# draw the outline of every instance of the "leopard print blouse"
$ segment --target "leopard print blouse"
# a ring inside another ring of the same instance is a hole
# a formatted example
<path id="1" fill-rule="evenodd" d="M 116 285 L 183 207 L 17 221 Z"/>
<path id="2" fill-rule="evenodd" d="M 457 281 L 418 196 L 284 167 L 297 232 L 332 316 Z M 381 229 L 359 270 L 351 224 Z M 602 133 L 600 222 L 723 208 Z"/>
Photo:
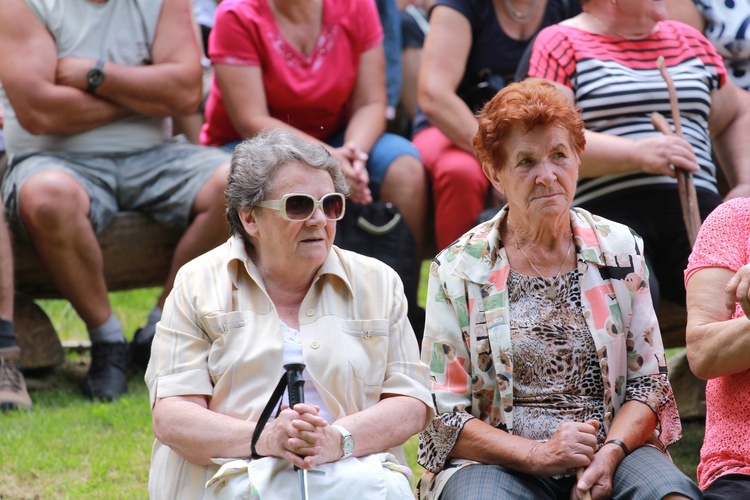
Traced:
<path id="1" fill-rule="evenodd" d="M 533 440 L 542 441 L 550 439 L 561 423 L 567 421 L 603 420 L 604 401 L 603 397 L 605 389 L 594 342 L 582 313 L 580 274 L 577 268 L 562 276 L 554 284 L 556 295 L 552 300 L 547 298 L 549 283 L 540 277 L 522 275 L 511 269 L 507 283 L 510 308 L 510 321 L 514 363 L 514 434 Z M 420 436 L 418 463 L 435 474 L 449 466 L 449 456 L 465 423 L 474 417 L 466 411 L 459 410 L 439 415 Z M 662 399 L 658 396 L 669 392 L 669 387 L 665 379 L 647 376 L 632 379 L 626 388 L 625 400 L 641 401 L 657 413 Z M 601 447 L 606 437 L 604 426 L 600 425 L 597 438 Z M 617 394 L 624 388 L 616 387 Z"/>

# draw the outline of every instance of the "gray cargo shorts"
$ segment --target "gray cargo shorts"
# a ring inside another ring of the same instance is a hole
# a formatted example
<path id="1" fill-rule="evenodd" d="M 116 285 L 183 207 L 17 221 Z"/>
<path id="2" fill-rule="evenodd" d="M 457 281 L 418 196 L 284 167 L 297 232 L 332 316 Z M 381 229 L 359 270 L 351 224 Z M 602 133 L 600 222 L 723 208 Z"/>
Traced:
<path id="1" fill-rule="evenodd" d="M 195 145 L 180 136 L 172 139 L 160 146 L 133 153 L 102 154 L 40 153 L 14 158 L 2 186 L 3 200 L 10 224 L 15 234 L 23 237 L 27 236 L 19 215 L 19 193 L 24 182 L 34 174 L 51 169 L 55 169 L 68 173 L 86 190 L 91 201 L 89 219 L 96 233 L 100 233 L 112 220 L 119 211 L 137 211 L 150 214 L 157 222 L 180 231 L 189 225 L 192 206 L 200 189 L 219 166 L 230 161 L 231 155 L 221 149 Z"/>

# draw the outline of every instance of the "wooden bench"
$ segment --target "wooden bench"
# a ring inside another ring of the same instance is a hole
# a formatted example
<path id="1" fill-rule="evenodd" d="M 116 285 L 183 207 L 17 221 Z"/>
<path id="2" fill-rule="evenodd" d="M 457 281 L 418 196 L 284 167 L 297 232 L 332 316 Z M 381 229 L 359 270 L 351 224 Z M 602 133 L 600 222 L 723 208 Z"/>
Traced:
<path id="1" fill-rule="evenodd" d="M 105 280 L 110 291 L 117 291 L 163 285 L 166 279 L 174 249 L 180 237 L 179 233 L 157 223 L 146 215 L 134 212 L 121 212 L 97 239 L 103 251 Z M 62 298 L 42 268 L 33 245 L 26 241 L 14 241 L 13 248 L 14 257 L 16 298 L 14 315 L 19 338 L 18 343 L 22 350 L 22 364 L 27 369 L 45 368 L 61 364 L 64 360 L 64 353 L 58 336 L 43 310 L 35 303 L 33 299 Z"/>

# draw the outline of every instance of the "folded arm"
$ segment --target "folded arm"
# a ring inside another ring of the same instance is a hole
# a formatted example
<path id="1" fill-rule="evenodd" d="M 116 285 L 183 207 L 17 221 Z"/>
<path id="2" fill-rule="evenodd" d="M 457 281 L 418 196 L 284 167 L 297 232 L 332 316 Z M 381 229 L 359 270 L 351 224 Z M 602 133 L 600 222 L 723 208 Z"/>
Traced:
<path id="1" fill-rule="evenodd" d="M 698 270 L 690 278 L 687 284 L 687 303 L 688 317 L 686 334 L 687 348 L 687 355 L 691 370 L 700 378 L 709 379 L 734 374 L 750 369 L 750 321 L 746 315 L 732 319 L 732 313 L 727 306 L 728 300 L 737 301 L 747 306 L 750 295 L 748 288 L 750 281 L 750 266 L 744 266 L 736 273 L 726 268 L 712 267 Z M 729 286 L 736 274 L 741 275 L 741 279 L 734 281 L 734 286 Z"/>
<path id="2" fill-rule="evenodd" d="M 31 133 L 69 135 L 93 129 L 135 113 L 158 116 L 186 113 L 196 108 L 200 99 L 201 74 L 198 45 L 190 23 L 190 4 L 185 0 L 165 0 L 157 29 L 152 65 L 139 67 L 123 66 L 108 62 L 105 67 L 105 80 L 94 95 L 87 93 L 86 73 L 96 64 L 92 58 L 65 58 L 58 61 L 55 42 L 42 23 L 21 0 L 0 0 L 0 43 L 4 48 L 0 57 L 0 79 L 21 125 Z"/>
<path id="3" fill-rule="evenodd" d="M 107 62 L 104 68 L 105 78 L 101 86 L 96 89 L 96 96 L 122 106 L 137 114 L 160 117 L 193 113 L 197 110 L 201 99 L 202 71 L 200 63 L 200 46 L 194 29 L 190 0 L 164 0 L 158 22 L 151 52 L 152 59 L 148 65 L 132 66 Z M 57 84 L 71 86 L 85 91 L 87 87 L 86 72 L 94 66 L 96 61 L 90 58 L 62 58 L 57 65 Z"/>

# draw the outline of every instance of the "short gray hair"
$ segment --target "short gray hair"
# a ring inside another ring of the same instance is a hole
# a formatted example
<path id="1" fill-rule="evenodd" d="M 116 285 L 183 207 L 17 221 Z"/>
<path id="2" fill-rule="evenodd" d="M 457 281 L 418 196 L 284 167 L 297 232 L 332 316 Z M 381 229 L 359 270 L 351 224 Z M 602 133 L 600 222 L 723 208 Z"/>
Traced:
<path id="1" fill-rule="evenodd" d="M 339 162 L 322 146 L 304 141 L 290 132 L 283 129 L 262 130 L 255 136 L 240 143 L 233 152 L 225 195 L 227 204 L 227 217 L 232 235 L 242 236 L 246 242 L 250 242 L 239 216 L 241 210 L 248 209 L 266 198 L 271 190 L 275 174 L 280 166 L 292 163 L 301 163 L 317 169 L 324 170 L 331 176 L 335 191 L 347 195 L 348 191 L 348 184 L 342 172 Z"/>

